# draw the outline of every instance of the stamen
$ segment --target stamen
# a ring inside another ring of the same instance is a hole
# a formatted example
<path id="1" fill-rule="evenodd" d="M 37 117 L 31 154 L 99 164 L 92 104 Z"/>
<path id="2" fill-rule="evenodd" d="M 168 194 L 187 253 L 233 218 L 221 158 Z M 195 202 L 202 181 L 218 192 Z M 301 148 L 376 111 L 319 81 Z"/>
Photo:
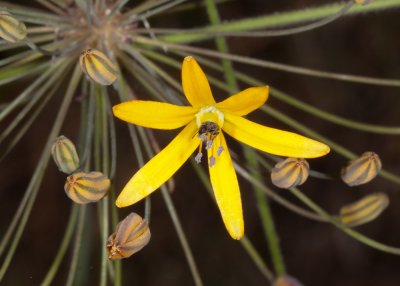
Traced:
<path id="1" fill-rule="evenodd" d="M 205 134 L 198 134 L 198 136 L 201 140 L 202 142 L 206 142 L 207 139 Z"/>
<path id="2" fill-rule="evenodd" d="M 206 150 L 207 150 L 211 148 L 213 144 L 213 142 L 211 139 L 206 142 L 206 148 L 205 146 Z"/>
<path id="3" fill-rule="evenodd" d="M 200 151 L 195 157 L 195 160 L 198 164 L 202 162 L 201 161 L 203 155 Z"/>
<path id="4" fill-rule="evenodd" d="M 215 165 L 216 164 L 216 160 L 214 156 L 212 156 L 214 155 L 210 156 L 209 161 L 209 167 L 211 167 Z"/>
<path id="5" fill-rule="evenodd" d="M 224 150 L 225 149 L 221 146 L 219 146 L 217 150 L 217 155 L 220 156 L 221 154 Z"/>

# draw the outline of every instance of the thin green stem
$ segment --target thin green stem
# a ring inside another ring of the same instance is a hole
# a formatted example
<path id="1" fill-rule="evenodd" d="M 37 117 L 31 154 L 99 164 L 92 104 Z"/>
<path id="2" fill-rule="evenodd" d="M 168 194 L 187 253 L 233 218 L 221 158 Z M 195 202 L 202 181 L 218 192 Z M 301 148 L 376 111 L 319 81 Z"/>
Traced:
<path id="1" fill-rule="evenodd" d="M 185 51 L 197 54 L 204 55 L 221 59 L 227 59 L 235 62 L 272 69 L 287 72 L 320 78 L 324 78 L 350 82 L 361 83 L 373 85 L 399 87 L 400 85 L 400 80 L 394 79 L 385 79 L 353 75 L 341 73 L 335 73 L 305 68 L 263 60 L 238 55 L 222 53 L 217 51 L 184 45 L 174 44 L 163 41 L 155 40 L 144 37 L 138 36 L 133 39 L 137 43 L 162 47 L 166 47 L 170 49 L 175 49 L 179 51 Z"/>
<path id="2" fill-rule="evenodd" d="M 190 270 L 195 284 L 197 286 L 203 285 L 201 278 L 194 259 L 188 242 L 185 234 L 182 227 L 180 220 L 176 211 L 168 190 L 164 184 L 160 188 L 166 205 L 180 242 L 182 247 Z M 159 149 L 155 141 L 150 142 L 150 140 L 145 134 L 142 129 L 139 129 L 142 141 L 143 142 L 148 156 L 153 158 L 154 152 L 150 148 L 150 146 L 156 146 L 156 149 Z M 134 148 L 139 148 L 139 145 L 134 145 Z"/>
<path id="3" fill-rule="evenodd" d="M 229 37 L 271 37 L 284 36 L 296 34 L 301 33 L 315 29 L 319 28 L 332 22 L 336 20 L 346 14 L 353 6 L 356 3 L 352 1 L 346 1 L 340 9 L 340 10 L 331 15 L 317 20 L 317 21 L 293 27 L 270 30 L 262 31 L 210 31 L 203 28 L 197 29 L 178 29 L 152 28 L 147 30 L 145 29 L 137 29 L 136 31 L 140 33 L 146 32 L 156 34 L 185 34 L 183 35 L 192 34 L 207 34 L 208 37 L 213 36 L 217 36 L 217 40 L 220 36 Z M 220 24 L 220 22 L 216 23 L 212 22 L 213 25 Z M 208 1 L 213 1 L 211 0 L 205 0 Z"/>
<path id="4" fill-rule="evenodd" d="M 80 255 L 79 254 L 81 249 L 82 239 L 84 228 L 86 217 L 86 210 L 87 206 L 85 205 L 80 205 L 79 208 L 79 214 L 77 230 L 76 230 L 74 246 L 68 274 L 66 284 L 64 285 L 69 286 L 73 286 L 78 263 Z"/>
<path id="5" fill-rule="evenodd" d="M 115 272 L 114 277 L 114 286 L 122 286 L 122 265 L 121 260 L 117 260 L 112 262 L 113 263 Z M 118 213 L 116 205 L 113 203 L 111 203 L 111 221 L 115 228 L 118 223 L 119 219 L 118 217 Z M 115 190 L 113 186 L 112 185 L 110 192 L 110 201 L 115 203 L 116 199 Z"/>
<path id="6" fill-rule="evenodd" d="M 400 127 L 392 127 L 368 124 L 347 119 L 328 112 L 322 110 L 309 104 L 303 102 L 285 93 L 274 88 L 270 88 L 271 97 L 272 96 L 288 104 L 306 112 L 317 117 L 338 125 L 353 129 L 372 133 L 383 134 L 396 135 L 400 135 Z M 262 82 L 257 81 L 256 85 L 262 85 Z"/>
<path id="7" fill-rule="evenodd" d="M 298 9 L 294 11 L 286 12 L 281 12 L 258 17 L 254 17 L 238 20 L 225 21 L 220 24 L 211 25 L 200 30 L 200 32 L 191 33 L 188 31 L 185 33 L 175 33 L 170 35 L 166 35 L 160 38 L 165 41 L 177 43 L 186 43 L 214 38 L 215 33 L 222 33 L 226 34 L 259 29 L 263 29 L 287 26 L 295 26 L 307 22 L 330 17 L 336 14 L 343 6 L 343 2 L 338 2 L 333 4 L 305 9 Z M 400 7 L 400 0 L 376 0 L 366 5 L 354 5 L 351 10 L 346 13 L 346 15 L 352 15 L 371 12 L 394 9 Z M 352 0 L 347 1 L 351 2 Z"/>
<path id="8" fill-rule="evenodd" d="M 274 267 L 276 276 L 282 276 L 286 274 L 286 269 L 282 253 L 280 248 L 278 235 L 275 226 L 269 204 L 267 198 L 261 188 L 259 188 L 253 185 L 255 193 L 258 208 L 262 222 L 265 236 L 266 236 L 269 247 L 271 254 L 272 260 Z M 259 166 L 257 160 L 255 156 L 255 151 L 245 146 L 244 151 L 246 160 L 252 169 L 250 173 L 254 180 L 261 182 L 262 180 L 260 173 Z"/>
<path id="9" fill-rule="evenodd" d="M 245 234 L 242 239 L 239 241 L 244 248 L 246 252 L 250 257 L 259 270 L 268 281 L 272 282 L 274 275 L 263 260 L 260 254 L 259 254 Z M 203 185 L 207 190 L 211 197 L 215 203 L 215 198 L 213 195 L 213 191 L 208 176 L 204 170 L 198 163 L 191 159 L 191 164 L 195 171 L 199 177 Z"/>
<path id="10" fill-rule="evenodd" d="M 43 286 L 50 286 L 60 266 L 69 245 L 74 232 L 77 221 L 78 215 L 78 205 L 72 204 L 72 209 L 68 223 L 65 231 L 64 236 L 54 260 L 49 269 L 45 277 L 40 285 Z"/>
<path id="11" fill-rule="evenodd" d="M 234 73 L 233 65 L 231 61 L 227 59 L 222 59 L 222 65 L 226 81 L 229 87 L 235 90 L 239 90 L 237 83 Z M 206 0 L 205 4 L 209 19 L 211 24 L 216 25 L 221 23 L 220 18 L 217 6 L 213 0 Z M 218 50 L 223 53 L 229 53 L 229 48 L 226 41 L 224 37 L 218 36 L 215 40 L 216 45 Z"/>
<path id="12" fill-rule="evenodd" d="M 264 229 L 269 247 L 271 252 L 272 259 L 277 276 L 285 275 L 285 266 L 278 242 L 278 235 L 275 230 L 271 212 L 269 211 L 268 204 L 265 196 L 259 188 L 254 187 L 256 194 L 261 218 L 263 222 Z M 222 59 L 222 66 L 228 87 L 229 87 L 237 92 L 239 91 L 232 63 L 229 59 Z M 210 21 L 213 24 L 219 24 L 220 22 L 218 10 L 213 0 L 206 0 L 206 6 Z M 228 46 L 224 37 L 217 37 L 216 40 L 217 49 L 223 53 L 229 53 Z M 258 169 L 257 162 L 251 154 L 255 152 L 248 148 L 244 148 L 246 159 L 249 165 Z M 253 172 L 253 177 L 261 180 L 259 172 Z"/>
<path id="13" fill-rule="evenodd" d="M 339 154 L 349 159 L 353 159 L 357 157 L 357 155 L 346 148 L 327 138 L 323 136 L 317 132 L 309 128 L 295 120 L 291 118 L 283 113 L 276 110 L 267 105 L 263 105 L 260 109 L 270 115 L 274 117 L 297 130 L 301 131 L 302 133 L 306 135 L 314 138 L 325 143 L 330 146 L 330 148 Z M 397 184 L 400 184 L 400 176 L 397 175 L 382 169 L 379 174 L 382 177 L 388 180 Z"/>
<path id="14" fill-rule="evenodd" d="M 77 65 L 72 76 L 71 80 L 58 114 L 47 141 L 34 174 L 27 189 L 26 193 L 30 193 L 29 200 L 25 208 L 13 240 L 10 247 L 9 247 L 7 255 L 0 270 L 0 281 L 1 281 L 9 266 L 24 230 L 30 214 L 44 174 L 46 168 L 50 158 L 50 152 L 51 146 L 57 136 L 58 136 L 71 102 L 81 76 L 81 73 L 79 65 Z"/>
<path id="15" fill-rule="evenodd" d="M 247 236 L 243 236 L 241 240 L 240 241 L 241 244 L 257 267 L 262 274 L 271 284 L 274 279 L 274 275 L 273 274 L 269 269 L 253 245 L 250 241 Z"/>
<path id="16" fill-rule="evenodd" d="M 108 95 L 105 88 L 103 86 L 100 91 L 100 98 L 99 96 L 100 104 L 99 108 L 100 118 L 101 122 L 99 122 L 102 137 L 100 143 L 102 147 L 102 169 L 103 173 L 109 175 L 110 164 L 109 155 L 108 120 L 106 99 Z M 105 245 L 107 244 L 109 229 L 109 199 L 107 195 L 101 202 L 102 213 L 102 229 L 102 238 L 101 257 L 100 280 L 99 286 L 106 286 L 107 281 L 107 277 L 108 255 Z"/>
<path id="17" fill-rule="evenodd" d="M 371 239 L 368 237 L 362 234 L 343 224 L 338 218 L 331 216 L 325 211 L 316 204 L 304 194 L 297 189 L 293 188 L 289 190 L 294 195 L 306 205 L 317 213 L 329 220 L 330 222 L 345 233 L 366 245 L 378 250 L 391 254 L 400 255 L 400 248 L 389 246 Z"/>
<path id="18" fill-rule="evenodd" d="M 199 286 L 203 285 L 201 278 L 199 273 L 194 259 L 189 245 L 181 224 L 170 195 L 168 190 L 164 184 L 161 188 L 161 192 L 165 202 L 172 221 L 173 221 L 174 226 L 183 249 L 190 269 L 194 280 L 195 285 Z"/>

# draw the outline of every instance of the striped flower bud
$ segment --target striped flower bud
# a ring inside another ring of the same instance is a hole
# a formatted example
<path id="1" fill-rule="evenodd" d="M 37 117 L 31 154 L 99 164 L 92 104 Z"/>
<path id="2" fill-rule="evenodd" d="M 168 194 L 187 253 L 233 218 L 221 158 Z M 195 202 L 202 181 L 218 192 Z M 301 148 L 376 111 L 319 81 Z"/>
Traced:
<path id="1" fill-rule="evenodd" d="M 57 138 L 53 144 L 51 149 L 51 153 L 55 163 L 60 171 L 67 174 L 70 174 L 77 170 L 79 166 L 79 158 L 75 146 L 71 140 L 66 137 L 62 135 Z"/>
<path id="2" fill-rule="evenodd" d="M 340 220 L 345 224 L 351 226 L 356 226 L 364 224 L 373 220 L 379 216 L 387 207 L 389 203 L 389 200 L 386 194 L 382 193 L 376 193 L 364 197 L 356 202 L 342 207 L 340 210 Z"/>
<path id="3" fill-rule="evenodd" d="M 285 276 L 281 276 L 275 279 L 273 283 L 273 286 L 303 286 L 303 284 L 301 283 L 296 279 L 290 276 L 286 275 Z"/>
<path id="4" fill-rule="evenodd" d="M 288 189 L 300 185 L 304 183 L 308 177 L 309 173 L 309 166 L 308 162 L 304 159 L 298 158 L 287 158 L 287 159 L 277 163 L 274 167 L 271 172 L 271 179 L 273 184 L 278 187 Z"/>
<path id="5" fill-rule="evenodd" d="M 89 78 L 98 83 L 102 85 L 110 85 L 116 80 L 117 76 L 117 67 L 101 52 L 97 50 L 93 49 L 87 49 L 81 53 L 80 60 L 80 65 L 83 71 Z"/>
<path id="6" fill-rule="evenodd" d="M 372 152 L 365 152 L 358 158 L 349 162 L 347 166 L 342 169 L 341 178 L 347 185 L 351 186 L 355 186 L 367 183 L 376 177 L 382 167 L 381 161 L 379 157 L 376 153 Z"/>
<path id="7" fill-rule="evenodd" d="M 82 172 L 78 172 L 73 174 L 68 177 L 64 186 L 65 191 L 69 198 L 76 203 L 81 204 L 85 204 L 98 201 L 104 197 L 109 189 L 110 185 L 110 181 L 107 176 L 100 172 L 92 172 L 88 173 Z"/>
<path id="8" fill-rule="evenodd" d="M 109 238 L 106 247 L 109 254 L 109 259 L 114 260 L 131 257 L 130 256 L 139 251 L 148 244 L 151 236 L 147 221 L 142 219 L 139 215 L 135 213 L 131 213 L 123 220 L 118 224 L 116 231 Z"/>
<path id="9" fill-rule="evenodd" d="M 9 42 L 15 43 L 16 42 L 22 40 L 26 37 L 27 33 L 26 25 L 15 18 L 8 12 L 4 10 L 0 10 L 0 37 Z"/>

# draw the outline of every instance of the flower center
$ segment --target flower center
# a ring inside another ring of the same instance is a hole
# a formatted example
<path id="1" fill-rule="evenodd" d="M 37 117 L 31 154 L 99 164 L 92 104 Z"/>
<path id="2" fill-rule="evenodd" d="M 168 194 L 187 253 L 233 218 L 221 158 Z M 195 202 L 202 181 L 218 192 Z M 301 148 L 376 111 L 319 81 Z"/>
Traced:
<path id="1" fill-rule="evenodd" d="M 196 122 L 199 128 L 197 134 L 201 141 L 199 147 L 199 151 L 195 157 L 196 162 L 201 163 L 203 143 L 205 145 L 205 149 L 208 150 L 211 154 L 209 157 L 209 166 L 211 167 L 216 164 L 216 158 L 214 155 L 220 156 L 224 148 L 220 145 L 215 147 L 214 141 L 218 141 L 220 132 L 220 128 L 223 126 L 224 120 L 224 115 L 219 110 L 212 106 L 208 106 L 202 108 L 196 115 Z"/>

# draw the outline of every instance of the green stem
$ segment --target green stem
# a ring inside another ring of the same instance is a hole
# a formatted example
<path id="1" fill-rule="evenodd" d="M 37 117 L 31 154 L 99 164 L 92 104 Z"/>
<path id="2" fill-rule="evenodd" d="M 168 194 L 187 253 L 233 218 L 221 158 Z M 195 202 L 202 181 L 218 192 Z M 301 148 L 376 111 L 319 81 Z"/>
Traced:
<path id="1" fill-rule="evenodd" d="M 73 286 L 74 284 L 75 275 L 80 255 L 79 255 L 81 247 L 82 241 L 82 237 L 85 223 L 86 215 L 86 205 L 80 205 L 79 208 L 79 216 L 74 245 L 70 266 L 66 283 L 65 285 L 68 286 Z"/>
<path id="2" fill-rule="evenodd" d="M 311 105 L 301 101 L 283 92 L 274 88 L 270 88 L 271 97 L 272 96 L 288 104 L 306 112 L 320 118 L 332 123 L 349 128 L 362 131 L 373 133 L 381 134 L 400 135 L 400 127 L 390 127 L 370 124 L 366 124 L 362 122 L 353 121 L 322 110 Z M 256 85 L 262 85 L 262 82 L 257 81 Z"/>
<path id="3" fill-rule="evenodd" d="M 305 195 L 296 188 L 293 188 L 289 190 L 300 200 L 311 209 L 319 216 L 323 218 L 323 220 L 331 223 L 337 227 L 345 233 L 354 238 L 360 242 L 378 250 L 397 255 L 400 255 L 400 248 L 387 245 L 374 240 L 354 230 L 340 222 L 338 218 L 330 215 L 312 201 Z M 235 168 L 238 173 L 244 178 L 252 184 L 259 186 L 264 186 L 259 182 L 254 180 L 250 173 L 249 173 L 237 164 L 235 164 Z"/>
<path id="4" fill-rule="evenodd" d="M 172 221 L 173 221 L 174 226 L 183 249 L 190 269 L 196 286 L 200 286 L 203 285 L 201 278 L 199 273 L 194 259 L 189 245 L 178 216 L 173 203 L 171 197 L 167 188 L 166 188 L 164 184 L 161 188 L 161 192 L 165 202 Z"/>
<path id="5" fill-rule="evenodd" d="M 238 90 L 239 89 L 237 83 L 234 73 L 233 65 L 231 61 L 226 59 L 222 59 L 222 64 L 226 81 L 229 87 L 233 89 Z M 205 0 L 206 7 L 209 19 L 212 25 L 217 25 L 221 23 L 220 18 L 217 6 L 213 0 Z M 229 53 L 229 49 L 226 41 L 223 36 L 218 36 L 215 40 L 218 50 L 223 53 Z"/>
<path id="6" fill-rule="evenodd" d="M 73 203 L 72 210 L 70 216 L 64 235 L 63 239 L 59 248 L 57 254 L 44 279 L 41 284 L 41 286 L 50 286 L 58 270 L 65 255 L 67 249 L 69 245 L 74 232 L 77 221 L 78 215 L 78 205 Z"/>
<path id="7" fill-rule="evenodd" d="M 251 258 L 252 260 L 265 278 L 270 282 L 274 281 L 274 276 L 265 263 L 260 255 L 254 247 L 250 241 L 247 236 L 242 236 L 244 237 L 240 240 L 241 244 Z"/>
<path id="8" fill-rule="evenodd" d="M 8 268 L 29 218 L 37 194 L 46 168 L 50 158 L 50 152 L 51 146 L 58 135 L 68 110 L 81 75 L 80 67 L 77 64 L 68 88 L 56 119 L 49 136 L 43 151 L 37 167 L 28 187 L 26 192 L 31 192 L 28 203 L 25 208 L 19 225 L 16 231 L 15 235 L 2 266 L 0 270 L 0 281 L 2 280 Z"/>
<path id="9" fill-rule="evenodd" d="M 254 187 L 260 214 L 268 244 L 270 249 L 276 275 L 281 276 L 285 274 L 285 266 L 278 242 L 278 235 L 275 229 L 271 213 L 269 209 L 266 197 L 262 191 L 258 188 Z M 227 83 L 229 87 L 238 92 L 238 85 L 235 76 L 235 72 L 231 61 L 227 59 L 222 59 L 222 65 Z M 216 6 L 213 0 L 206 0 L 206 6 L 210 21 L 213 24 L 219 24 L 220 22 L 218 11 Z M 258 169 L 257 162 L 254 157 L 254 151 L 245 147 L 244 150 L 247 162 L 256 169 Z M 228 46 L 224 37 L 217 37 L 216 42 L 218 50 L 223 53 L 229 53 Z M 253 172 L 252 176 L 260 180 L 261 180 L 259 172 Z"/>
<path id="10" fill-rule="evenodd" d="M 213 32 L 225 32 L 223 33 L 246 31 L 260 29 L 274 28 L 280 26 L 293 26 L 307 22 L 320 19 L 331 16 L 338 12 L 343 5 L 342 1 L 338 3 L 311 8 L 286 12 L 275 13 L 270 15 L 266 15 L 259 17 L 254 17 L 240 20 L 224 21 L 223 23 L 211 25 L 202 29 L 202 33 L 190 33 L 190 31 L 186 31 L 186 33 L 178 33 L 164 36 L 160 38 L 165 41 L 177 43 L 186 43 L 196 41 L 209 39 L 214 37 Z M 353 15 L 363 13 L 394 9 L 400 7 L 400 0 L 376 0 L 366 6 L 354 5 L 350 11 L 345 15 Z"/>
<path id="11" fill-rule="evenodd" d="M 97 122 L 101 131 L 97 138 L 101 140 L 98 144 L 102 146 L 102 164 L 101 169 L 104 174 L 109 175 L 110 164 L 109 159 L 109 153 L 108 122 L 108 117 L 107 112 L 106 99 L 108 95 L 105 88 L 103 86 L 100 90 L 98 99 L 99 101 L 99 122 Z M 106 197 L 102 199 L 100 206 L 102 210 L 101 213 L 101 226 L 102 233 L 101 234 L 102 237 L 101 252 L 100 281 L 99 286 L 106 286 L 107 282 L 107 277 L 108 255 L 106 248 L 108 238 L 109 226 L 109 199 L 107 195 Z"/>
<path id="12" fill-rule="evenodd" d="M 305 126 L 297 121 L 282 113 L 264 104 L 260 109 L 272 116 L 301 132 L 306 135 L 314 138 L 325 143 L 330 146 L 330 148 L 345 157 L 349 159 L 353 159 L 357 157 L 357 155 L 344 147 L 327 138 L 323 136 L 317 132 Z M 397 184 L 400 184 L 400 176 L 394 174 L 382 169 L 379 174 L 382 177 L 388 180 Z"/>
<path id="13" fill-rule="evenodd" d="M 369 77 L 340 73 L 336 73 L 300 67 L 263 60 L 254 58 L 231 54 L 222 53 L 214 50 L 184 45 L 174 44 L 162 41 L 150 39 L 145 37 L 137 36 L 133 40 L 138 43 L 172 49 L 174 50 L 183 51 L 204 55 L 221 59 L 227 59 L 235 62 L 277 70 L 287 72 L 320 78 L 326 78 L 341 81 L 360 83 L 382 86 L 400 87 L 400 80 L 394 79 L 385 79 Z"/>
<path id="14" fill-rule="evenodd" d="M 384 252 L 397 255 L 400 255 L 400 248 L 398 248 L 386 245 L 371 239 L 360 233 L 352 229 L 340 222 L 338 218 L 331 216 L 325 211 L 316 204 L 299 190 L 295 188 L 290 189 L 292 194 L 293 194 L 300 200 L 314 211 L 327 219 L 334 225 L 345 233 L 359 241 L 371 247 Z"/>
<path id="15" fill-rule="evenodd" d="M 239 241 L 246 251 L 259 270 L 268 281 L 272 282 L 274 276 L 272 272 L 263 260 L 260 254 L 259 254 L 245 234 L 242 239 Z M 199 177 L 203 185 L 207 190 L 211 197 L 215 201 L 215 197 L 213 196 L 213 192 L 212 188 L 210 184 L 209 178 L 205 171 L 201 167 L 199 164 L 192 159 L 191 164 L 194 169 Z"/>
<path id="16" fill-rule="evenodd" d="M 286 271 L 282 253 L 280 248 L 278 235 L 276 231 L 275 225 L 273 219 L 268 200 L 263 191 L 259 188 L 254 185 L 253 186 L 255 193 L 256 199 L 263 226 L 265 236 L 266 236 L 274 266 L 276 276 L 282 276 L 286 274 Z M 257 160 L 255 156 L 255 151 L 245 146 L 244 151 L 246 159 L 250 167 L 252 168 L 251 175 L 257 181 L 261 182 L 262 180 L 260 173 L 259 166 Z"/>
<path id="17" fill-rule="evenodd" d="M 121 260 L 115 260 L 117 261 L 113 261 L 114 269 L 115 269 L 114 282 L 114 286 L 122 286 L 122 265 Z M 112 203 L 111 214 L 112 225 L 113 224 L 115 228 L 119 221 L 117 208 L 115 204 L 113 203 Z M 116 202 L 115 190 L 113 186 L 111 188 L 110 194 L 110 198 L 111 202 Z"/>

